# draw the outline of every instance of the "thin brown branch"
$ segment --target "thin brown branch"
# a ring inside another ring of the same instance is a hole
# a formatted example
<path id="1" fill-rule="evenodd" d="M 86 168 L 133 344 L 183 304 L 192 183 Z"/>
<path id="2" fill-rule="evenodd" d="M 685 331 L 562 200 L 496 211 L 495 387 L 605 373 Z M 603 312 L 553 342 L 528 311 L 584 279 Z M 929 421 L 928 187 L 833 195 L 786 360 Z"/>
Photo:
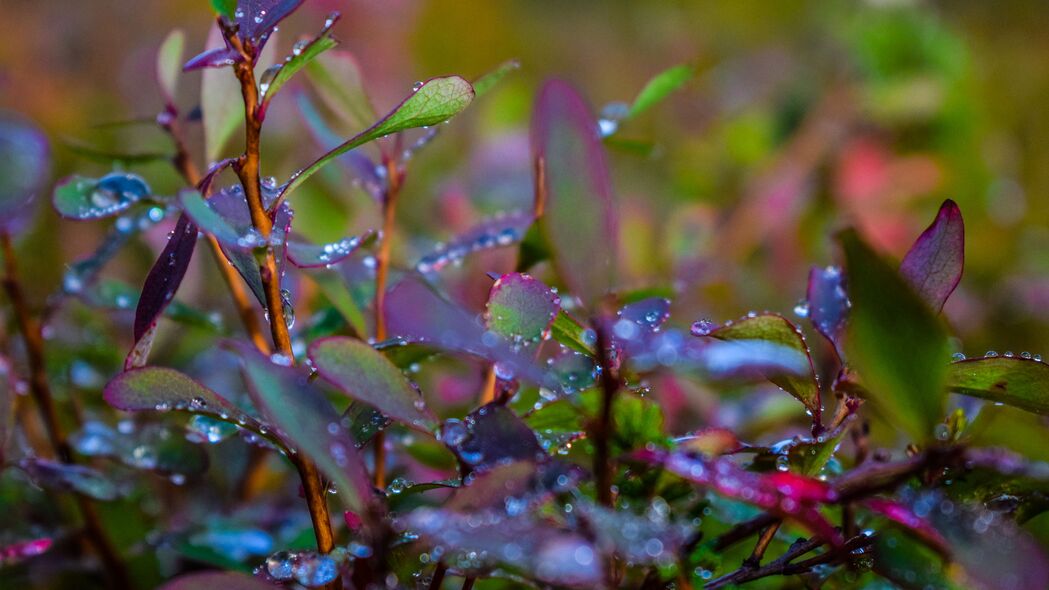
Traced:
<path id="1" fill-rule="evenodd" d="M 707 590 L 711 590 L 731 585 L 737 585 L 758 579 L 775 575 L 793 575 L 805 573 L 820 565 L 848 558 L 853 551 L 869 546 L 874 540 L 873 536 L 861 535 L 850 539 L 839 549 L 831 550 L 799 563 L 791 563 L 796 559 L 818 548 L 826 543 L 824 539 L 817 538 L 795 542 L 782 556 L 765 566 L 759 567 L 745 565 L 737 570 L 710 582 L 703 587 Z"/>
<path id="2" fill-rule="evenodd" d="M 0 250 L 4 259 L 5 273 L 3 280 L 4 288 L 10 300 L 25 347 L 30 373 L 30 392 L 36 403 L 55 457 L 63 463 L 72 464 L 74 460 L 69 444 L 57 415 L 47 375 L 42 329 L 39 321 L 31 312 L 21 285 L 16 257 L 10 235 L 0 231 Z M 117 552 L 106 534 L 94 505 L 88 498 L 75 493 L 78 508 L 84 523 L 86 535 L 102 562 L 112 587 L 123 590 L 133 588 L 128 573 Z"/>
<path id="3" fill-rule="evenodd" d="M 461 590 L 472 590 L 476 581 L 476 576 L 465 577 Z"/>
<path id="4" fill-rule="evenodd" d="M 220 21 L 227 39 L 242 53 L 244 60 L 234 65 L 234 72 L 241 85 L 245 116 L 245 150 L 235 167 L 246 196 L 254 229 L 268 245 L 273 224 L 262 200 L 260 169 L 261 121 L 258 116 L 259 92 L 255 78 L 253 52 L 242 45 L 240 39 Z M 267 246 L 260 258 L 259 269 L 267 306 L 273 349 L 293 362 L 294 358 L 289 331 L 284 318 L 284 307 L 275 255 L 272 247 Z M 334 549 L 334 536 L 326 500 L 327 490 L 315 465 L 307 458 L 298 455 L 294 462 L 299 473 L 312 522 L 319 552 L 328 553 Z M 337 579 L 327 586 L 333 588 L 341 587 L 341 582 Z"/>
<path id="5" fill-rule="evenodd" d="M 757 567 L 761 562 L 769 546 L 774 539 L 776 534 L 781 526 L 782 521 L 777 521 L 768 526 L 761 534 L 750 556 L 744 562 L 744 566 Z"/>
<path id="6" fill-rule="evenodd" d="M 430 581 L 429 588 L 431 590 L 439 590 L 443 583 L 447 571 L 447 567 L 443 561 L 439 561 L 436 566 Z"/>
<path id="7" fill-rule="evenodd" d="M 376 275 L 374 301 L 374 320 L 376 341 L 381 341 L 387 338 L 385 311 L 386 287 L 391 259 L 391 245 L 395 225 L 398 197 L 400 192 L 401 176 L 396 161 L 391 158 L 385 158 L 387 188 L 382 202 L 383 226 L 376 258 Z M 385 487 L 385 432 L 379 431 L 373 440 L 374 458 L 374 485 L 380 489 Z"/>

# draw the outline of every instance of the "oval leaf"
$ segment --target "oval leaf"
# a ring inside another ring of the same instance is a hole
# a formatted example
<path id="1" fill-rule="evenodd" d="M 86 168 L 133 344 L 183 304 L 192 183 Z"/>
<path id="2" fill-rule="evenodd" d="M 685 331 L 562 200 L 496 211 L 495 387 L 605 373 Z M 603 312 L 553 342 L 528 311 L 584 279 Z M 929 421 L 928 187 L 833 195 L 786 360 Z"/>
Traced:
<path id="1" fill-rule="evenodd" d="M 307 43 L 296 44 L 291 55 L 282 62 L 268 69 L 263 75 L 260 82 L 261 101 L 260 118 L 264 118 L 265 112 L 270 100 L 294 75 L 322 53 L 336 46 L 338 42 L 331 36 L 331 29 L 338 20 L 340 16 L 336 13 L 328 18 L 321 32 L 313 39 Z"/>
<path id="2" fill-rule="evenodd" d="M 617 244 L 617 233 L 611 181 L 597 123 L 584 99 L 566 83 L 555 80 L 547 83 L 540 92 L 534 107 L 531 132 L 533 156 L 541 173 L 537 181 L 544 184 L 536 191 L 545 195 L 545 202 L 537 205 L 544 211 L 541 222 L 547 238 L 553 247 L 553 258 L 561 278 L 585 304 L 590 305 L 610 290 L 614 276 Z"/>
<path id="3" fill-rule="evenodd" d="M 847 273 L 853 305 L 848 333 L 847 348 L 849 358 L 869 391 L 871 400 L 889 421 L 919 441 L 927 440 L 933 433 L 933 428 L 943 417 L 944 407 L 946 367 L 950 352 L 945 329 L 927 304 L 909 287 L 901 276 L 872 250 L 852 229 L 841 234 L 840 239 L 845 252 Z"/>
<path id="4" fill-rule="evenodd" d="M 474 98 L 474 91 L 470 83 L 458 76 L 431 79 L 420 86 L 407 98 L 385 117 L 364 131 L 325 154 L 305 168 L 295 173 L 281 194 L 281 199 L 285 198 L 308 178 L 338 156 L 373 140 L 407 129 L 430 126 L 446 121 L 466 108 Z"/>
<path id="5" fill-rule="evenodd" d="M 139 201 L 151 195 L 151 189 L 144 179 L 135 174 L 114 172 L 97 180 L 74 175 L 56 185 L 53 196 L 53 204 L 57 212 L 65 218 L 81 220 L 108 217 L 121 213 Z"/>
<path id="6" fill-rule="evenodd" d="M 544 284 L 527 274 L 513 273 L 501 276 L 491 287 L 486 308 L 485 319 L 488 329 L 514 342 L 535 342 L 540 340 L 549 330 L 560 309 L 560 297 Z"/>
<path id="7" fill-rule="evenodd" d="M 919 237 L 904 258 L 900 267 L 900 273 L 906 280 L 935 311 L 939 312 L 950 295 L 961 280 L 964 264 L 964 221 L 960 210 L 953 200 L 948 199 L 941 206 L 935 220 Z"/>
<path id="8" fill-rule="evenodd" d="M 300 268 L 312 268 L 327 267 L 338 263 L 352 255 L 360 247 L 373 241 L 377 235 L 373 230 L 362 235 L 320 245 L 288 240 L 287 245 L 287 255 L 290 262 Z"/>
<path id="9" fill-rule="evenodd" d="M 170 32 L 161 45 L 157 53 L 156 70 L 158 82 L 169 107 L 173 108 L 176 102 L 176 96 L 178 77 L 180 73 L 185 44 L 185 33 L 178 28 Z"/>
<path id="10" fill-rule="evenodd" d="M 828 266 L 824 268 L 814 267 L 809 272 L 806 300 L 808 318 L 817 331 L 826 338 L 840 355 L 841 337 L 844 330 L 850 305 L 844 283 L 844 275 L 841 269 L 835 266 Z"/>
<path id="11" fill-rule="evenodd" d="M 482 222 L 460 235 L 455 237 L 420 259 L 416 264 L 416 270 L 422 273 L 436 272 L 447 266 L 461 261 L 470 254 L 494 248 L 509 246 L 521 242 L 534 220 L 532 213 L 515 212 L 500 215 Z"/>
<path id="12" fill-rule="evenodd" d="M 1049 415 L 1049 365 L 1037 360 L 1019 357 L 986 357 L 955 362 L 950 364 L 948 372 L 948 387 L 952 392 L 977 397 L 998 403 L 1002 403 L 1040 414 Z"/>
<path id="13" fill-rule="evenodd" d="M 820 391 L 808 346 L 799 329 L 783 317 L 775 314 L 761 314 L 754 317 L 747 317 L 710 331 L 709 336 L 726 341 L 757 341 L 771 343 L 795 351 L 808 361 L 807 373 L 800 375 L 781 375 L 769 373 L 767 378 L 803 403 L 812 414 L 814 423 L 820 423 L 822 408 L 820 397 Z"/>
<path id="14" fill-rule="evenodd" d="M 436 424 L 436 419 L 424 404 L 420 395 L 400 370 L 383 355 L 364 342 L 344 337 L 332 337 L 315 341 L 309 348 L 308 354 L 320 376 L 351 398 L 372 405 L 385 415 L 413 427 L 431 430 Z"/>

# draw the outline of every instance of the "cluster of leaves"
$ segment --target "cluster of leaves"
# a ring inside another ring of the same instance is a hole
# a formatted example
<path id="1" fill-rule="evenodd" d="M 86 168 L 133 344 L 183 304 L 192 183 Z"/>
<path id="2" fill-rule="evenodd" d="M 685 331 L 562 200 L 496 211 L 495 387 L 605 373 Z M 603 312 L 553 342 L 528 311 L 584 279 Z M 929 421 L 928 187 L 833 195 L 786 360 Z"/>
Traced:
<path id="1" fill-rule="evenodd" d="M 1002 448 L 1002 429 L 1018 428 L 1043 441 L 1049 405 L 1049 365 L 1027 353 L 952 358 L 953 343 L 940 310 L 963 276 L 964 228 L 960 208 L 948 200 L 897 267 L 850 229 L 837 235 L 842 265 L 811 268 L 800 325 L 774 312 L 751 312 L 732 322 L 697 319 L 687 331 L 669 322 L 673 301 L 651 290 L 626 291 L 617 280 L 620 231 L 605 147 L 622 125 L 690 80 L 692 68 L 677 66 L 654 77 L 631 104 L 617 103 L 599 120 L 579 93 L 564 81 L 548 81 L 536 95 L 530 137 L 535 174 L 535 206 L 495 217 L 411 263 L 389 267 L 389 227 L 321 245 L 295 233 L 292 193 L 329 163 L 338 162 L 393 220 L 397 187 L 406 181 L 410 159 L 451 119 L 517 67 L 511 61 L 472 83 L 455 75 L 421 82 L 385 116 L 375 115 L 352 54 L 336 49 L 332 16 L 318 34 L 261 74 L 243 105 L 217 89 L 248 69 L 265 68 L 264 50 L 277 26 L 302 0 L 213 0 L 222 44 L 184 63 L 185 71 L 206 68 L 201 101 L 210 169 L 194 179 L 177 129 L 193 121 L 174 100 L 185 40 L 174 32 L 158 51 L 158 77 L 167 103 L 157 122 L 173 136 L 188 187 L 175 196 L 156 195 L 146 180 L 128 172 L 64 179 L 53 190 L 53 206 L 61 217 L 113 223 L 99 251 L 71 265 L 47 315 L 74 299 L 96 309 L 135 310 L 132 343 L 122 371 L 105 384 L 103 398 L 115 411 L 90 416 L 48 457 L 24 419 L 14 422 L 18 378 L 5 360 L 0 408 L 0 450 L 5 469 L 46 490 L 70 492 L 82 503 L 147 502 L 181 512 L 117 551 L 116 558 L 174 576 L 165 589 L 304 587 L 451 587 L 459 576 L 463 587 L 642 588 L 720 587 L 775 576 L 801 576 L 808 587 L 1045 588 L 1049 569 L 1040 547 L 1018 526 L 1045 512 L 1049 473 L 1043 449 Z M 688 436 L 669 436 L 652 386 L 668 375 L 714 384 L 770 383 L 795 399 L 800 432 L 778 444 L 758 444 L 729 429 L 698 423 Z M 241 122 L 263 124 L 270 101 L 303 71 L 327 112 L 300 94 L 302 113 L 328 152 L 283 181 L 256 177 L 262 202 L 254 204 L 245 174 L 258 151 L 223 159 L 224 147 Z M 268 322 L 291 332 L 291 349 L 242 336 L 175 298 L 201 236 L 235 270 Z M 0 124 L 2 234 L 9 240 L 47 180 L 47 144 L 30 124 L 6 117 Z M 495 248 L 516 253 L 516 272 L 494 275 L 483 312 L 451 299 L 440 276 L 447 266 Z M 99 276 L 104 265 L 136 235 L 173 219 L 173 230 L 140 291 Z M 149 358 L 163 317 L 216 332 L 218 348 L 197 359 Z M 28 568 L 78 531 L 69 523 L 4 542 L 1 563 Z M 426 374 L 454 375 L 480 370 L 471 407 L 446 407 L 417 385 Z M 311 519 L 293 494 L 257 495 L 260 480 L 289 466 L 300 476 Z M 320 312 L 296 323 L 289 291 L 301 279 L 320 287 Z M 215 486 L 202 477 L 211 462 L 230 466 L 224 491 L 237 499 L 222 520 L 214 518 Z M 894 427 L 895 448 L 870 448 L 870 420 Z M 342 141 L 327 121 L 364 130 Z M 828 354 L 814 354 L 803 334 L 811 328 Z M 47 389 L 33 375 L 34 403 L 45 406 Z M 22 328 L 30 357 L 36 349 L 32 322 Z M 327 504 L 340 505 L 343 518 L 332 527 Z M 222 184 L 231 169 L 240 182 Z"/>

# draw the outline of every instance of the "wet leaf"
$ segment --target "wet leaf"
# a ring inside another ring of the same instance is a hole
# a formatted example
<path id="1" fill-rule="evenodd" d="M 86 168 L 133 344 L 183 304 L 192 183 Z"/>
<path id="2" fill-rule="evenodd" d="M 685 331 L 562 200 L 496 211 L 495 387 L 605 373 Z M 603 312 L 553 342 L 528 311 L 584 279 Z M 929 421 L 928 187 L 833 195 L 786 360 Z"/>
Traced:
<path id="1" fill-rule="evenodd" d="M 978 358 L 959 361 L 950 364 L 947 377 L 948 387 L 952 392 L 976 397 L 1017 407 L 1032 412 L 1049 416 L 1049 366 L 1043 362 L 1028 358 L 1003 356 Z"/>
<path id="2" fill-rule="evenodd" d="M 841 356 L 842 337 L 851 305 L 846 291 L 844 274 L 839 267 L 829 266 L 824 268 L 814 267 L 809 272 L 805 311 L 815 329 L 830 342 Z"/>
<path id="3" fill-rule="evenodd" d="M 717 328 L 708 333 L 710 337 L 735 343 L 744 342 L 754 343 L 759 342 L 769 343 L 785 349 L 794 351 L 798 357 L 807 360 L 807 371 L 799 375 L 767 373 L 768 379 L 803 403 L 812 414 L 814 423 L 819 423 L 821 419 L 822 407 L 819 388 L 807 343 L 799 329 L 781 316 L 774 314 L 759 314 L 752 317 L 749 316 Z"/>
<path id="4" fill-rule="evenodd" d="M 290 79 L 310 62 L 326 51 L 336 46 L 338 42 L 333 38 L 331 29 L 340 17 L 337 13 L 329 17 L 320 33 L 309 42 L 296 44 L 291 55 L 285 61 L 270 68 L 263 75 L 260 82 L 261 98 L 260 117 L 264 117 L 265 112 L 269 102 Z"/>
<path id="5" fill-rule="evenodd" d="M 592 356 L 596 355 L 596 334 L 592 329 L 586 328 L 564 311 L 561 309 L 551 326 L 552 337 L 558 342 L 578 352 Z"/>
<path id="6" fill-rule="evenodd" d="M 50 489 L 72 491 L 97 500 L 108 501 L 115 500 L 121 495 L 115 483 L 109 478 L 97 470 L 86 466 L 69 464 L 37 458 L 25 458 L 20 461 L 19 465 L 26 474 L 39 486 Z"/>
<path id="7" fill-rule="evenodd" d="M 315 462 L 319 470 L 337 486 L 339 498 L 348 510 L 364 513 L 372 500 L 372 486 L 354 441 L 348 433 L 349 421 L 345 424 L 325 397 L 309 380 L 309 374 L 295 367 L 274 362 L 246 344 L 233 344 L 242 361 L 243 371 L 251 398 L 257 408 L 284 433 L 292 445 Z M 291 362 L 278 358 L 281 363 Z"/>
<path id="8" fill-rule="evenodd" d="M 827 483 L 820 480 L 785 472 L 759 474 L 745 471 L 728 458 L 710 458 L 677 452 L 664 456 L 658 453 L 642 451 L 639 456 L 653 462 L 661 463 L 665 469 L 695 484 L 712 490 L 719 494 L 757 506 L 782 518 L 791 519 L 835 545 L 842 544 L 841 535 L 819 511 L 817 504 L 836 501 L 838 495 Z"/>
<path id="9" fill-rule="evenodd" d="M 306 72 L 322 101 L 345 123 L 352 128 L 360 129 L 366 127 L 376 120 L 378 116 L 366 92 L 360 67 L 355 57 L 351 52 L 342 50 L 332 50 L 321 55 L 316 59 L 307 64 Z"/>
<path id="10" fill-rule="evenodd" d="M 548 499 L 551 495 L 565 491 L 577 485 L 583 474 L 579 467 L 556 461 L 537 462 L 529 459 L 498 463 L 487 469 L 471 473 L 445 504 L 444 509 L 470 514 L 488 510 L 493 510 L 512 516 L 521 514 Z"/>
<path id="11" fill-rule="evenodd" d="M 420 273 L 437 272 L 450 264 L 461 262 L 467 255 L 490 249 L 509 246 L 520 242 L 535 218 L 530 213 L 514 212 L 495 216 L 494 218 L 484 221 L 460 235 L 439 246 L 433 251 L 419 259 L 415 266 Z"/>
<path id="12" fill-rule="evenodd" d="M 0 112 L 0 230 L 10 232 L 19 230 L 32 215 L 34 199 L 44 187 L 50 175 L 51 163 L 50 147 L 42 131 L 29 121 L 12 114 Z"/>
<path id="13" fill-rule="evenodd" d="M 178 220 L 167 244 L 148 274 L 137 305 L 134 326 L 134 345 L 125 362 L 125 370 L 145 364 L 155 331 L 158 319 L 171 302 L 189 266 L 197 240 L 198 229 L 186 215 L 181 215 Z"/>
<path id="14" fill-rule="evenodd" d="M 527 274 L 512 273 L 500 277 L 491 288 L 486 308 L 485 319 L 488 329 L 509 340 L 517 342 L 536 342 L 545 336 L 560 310 L 560 297 L 544 284 Z"/>
<path id="15" fill-rule="evenodd" d="M 213 590 L 221 588 L 223 590 L 274 590 L 275 586 L 260 579 L 239 573 L 231 572 L 195 572 L 177 577 L 160 586 L 157 590 Z"/>
<path id="16" fill-rule="evenodd" d="M 417 533 L 429 546 L 438 546 L 445 549 L 445 562 L 452 566 L 469 571 L 487 570 L 499 564 L 514 568 L 533 578 L 560 586 L 591 588 L 599 587 L 603 582 L 601 561 L 594 546 L 581 536 L 536 519 L 530 514 L 518 516 L 503 516 L 492 513 L 482 518 L 438 509 L 416 509 L 403 520 L 402 526 Z"/>
<path id="17" fill-rule="evenodd" d="M 185 45 L 185 33 L 179 29 L 175 29 L 170 32 L 162 43 L 157 53 L 156 70 L 159 85 L 167 103 L 171 108 L 176 104 L 178 77 L 180 73 Z"/>
<path id="18" fill-rule="evenodd" d="M 373 231 L 369 231 L 362 235 L 324 244 L 314 244 L 291 240 L 287 241 L 287 255 L 290 262 L 300 268 L 315 268 L 326 267 L 337 264 L 350 256 L 360 248 L 375 241 L 377 234 Z"/>
<path id="19" fill-rule="evenodd" d="M 544 212 L 540 221 L 547 238 L 553 247 L 553 259 L 562 280 L 589 307 L 613 287 L 616 264 L 617 234 L 612 188 L 606 157 L 598 132 L 597 123 L 584 99 L 566 83 L 555 80 L 546 83 L 540 92 L 534 107 L 531 132 L 533 157 L 543 162 L 543 176 L 546 199 L 542 206 Z"/>
<path id="20" fill-rule="evenodd" d="M 218 15 L 223 16 L 232 21 L 237 5 L 237 0 L 210 0 L 212 8 Z"/>
<path id="21" fill-rule="evenodd" d="M 439 436 L 441 441 L 451 449 L 463 463 L 477 469 L 482 469 L 502 462 L 516 460 L 538 460 L 546 456 L 531 428 L 507 407 L 495 404 L 488 404 L 469 414 L 464 420 L 450 419 L 443 423 Z"/>
<path id="22" fill-rule="evenodd" d="M 436 426 L 436 418 L 426 407 L 420 394 L 402 372 L 381 353 L 362 341 L 344 337 L 332 337 L 315 341 L 309 348 L 308 354 L 320 376 L 351 398 L 372 405 L 387 416 L 410 426 L 430 431 Z"/>
<path id="23" fill-rule="evenodd" d="M 931 524 L 914 513 L 912 509 L 901 502 L 876 497 L 864 500 L 863 504 L 866 508 L 887 518 L 911 531 L 925 543 L 942 555 L 946 556 L 950 553 L 948 543 L 939 532 Z"/>
<path id="24" fill-rule="evenodd" d="M 629 117 L 635 117 L 662 101 L 668 96 L 692 79 L 695 74 L 695 68 L 689 65 L 683 64 L 666 69 L 650 79 L 638 94 L 629 110 Z"/>
<path id="25" fill-rule="evenodd" d="M 585 503 L 579 503 L 575 505 L 596 535 L 597 546 L 607 555 L 614 554 L 632 564 L 668 565 L 674 562 L 682 548 L 692 535 L 692 527 L 684 524 L 669 522 L 666 514 L 656 510 L 650 510 L 643 516 L 624 510 L 614 510 L 597 505 Z"/>
<path id="26" fill-rule="evenodd" d="M 280 22 L 298 8 L 305 0 L 238 0 L 234 16 L 235 21 L 239 28 L 238 35 L 243 39 L 255 40 L 256 44 L 260 41 L 264 41 Z"/>
<path id="27" fill-rule="evenodd" d="M 132 468 L 150 471 L 164 475 L 184 476 L 201 474 L 207 470 L 209 463 L 208 455 L 201 446 L 189 440 L 182 428 L 172 428 L 159 424 L 149 424 L 136 429 L 132 432 L 117 432 L 106 424 L 96 421 L 89 421 L 70 439 L 74 447 L 81 455 L 113 458 Z"/>
<path id="28" fill-rule="evenodd" d="M 662 325 L 669 317 L 670 300 L 662 297 L 651 297 L 627 304 L 618 311 L 615 319 L 609 320 L 609 329 L 613 337 L 613 344 L 616 348 L 625 352 L 628 357 L 639 351 L 644 351 L 647 343 L 660 330 Z"/>
<path id="29" fill-rule="evenodd" d="M 853 305 L 848 333 L 847 348 L 850 360 L 870 392 L 871 400 L 889 421 L 919 442 L 932 437 L 934 426 L 943 418 L 947 364 L 950 353 L 945 329 L 932 311 L 905 282 L 903 278 L 862 241 L 853 230 L 840 235 L 846 258 L 846 268 Z"/>
<path id="30" fill-rule="evenodd" d="M 331 161 L 342 154 L 376 139 L 407 129 L 430 126 L 446 121 L 466 108 L 473 99 L 474 91 L 468 82 L 457 76 L 430 79 L 418 88 L 389 114 L 364 131 L 325 154 L 305 168 L 295 173 L 280 195 L 283 200 L 297 187 Z"/>
<path id="31" fill-rule="evenodd" d="M 964 264 L 964 223 L 960 209 L 952 200 L 947 200 L 942 204 L 935 220 L 919 237 L 904 258 L 900 267 L 900 273 L 928 305 L 938 312 L 961 280 Z"/>
<path id="32" fill-rule="evenodd" d="M 65 218 L 81 220 L 95 219 L 113 216 L 123 212 L 139 201 L 151 196 L 152 192 L 145 180 L 136 174 L 113 172 L 96 180 L 76 175 L 68 178 L 56 185 L 53 196 L 53 204 L 57 212 Z"/>
<path id="33" fill-rule="evenodd" d="M 497 85 L 509 74 L 519 69 L 522 65 L 516 60 L 507 60 L 499 65 L 493 70 L 483 75 L 472 83 L 475 91 L 475 96 L 479 97 L 488 92 Z"/>
<path id="34" fill-rule="evenodd" d="M 551 380 L 533 361 L 531 356 L 513 348 L 511 344 L 494 333 L 486 330 L 477 319 L 462 308 L 444 299 L 423 282 L 415 278 L 407 278 L 390 290 L 386 299 L 386 316 L 389 333 L 406 341 L 426 343 L 448 350 L 478 356 L 497 363 L 505 379 L 519 378 L 540 384 L 554 385 Z"/>

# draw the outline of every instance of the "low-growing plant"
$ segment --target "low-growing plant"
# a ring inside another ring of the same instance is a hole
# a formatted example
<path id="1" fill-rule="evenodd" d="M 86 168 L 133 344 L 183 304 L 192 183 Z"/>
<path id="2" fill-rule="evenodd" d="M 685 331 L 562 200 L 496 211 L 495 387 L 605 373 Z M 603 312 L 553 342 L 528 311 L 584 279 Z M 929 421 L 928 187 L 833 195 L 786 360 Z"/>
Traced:
<path id="1" fill-rule="evenodd" d="M 656 75 L 631 104 L 618 103 L 596 118 L 578 91 L 564 81 L 547 81 L 535 97 L 530 136 L 535 198 L 530 211 L 505 211 L 411 261 L 397 257 L 398 215 L 413 158 L 454 118 L 518 68 L 511 60 L 472 82 L 460 76 L 435 77 L 415 85 L 385 116 L 374 111 L 353 56 L 337 48 L 332 14 L 316 36 L 295 44 L 291 54 L 267 68 L 268 40 L 303 0 L 211 0 L 217 16 L 213 47 L 183 63 L 184 35 L 172 32 L 158 50 L 157 75 L 166 103 L 155 121 L 175 146 L 171 161 L 186 186 L 174 196 L 156 195 L 145 178 L 119 169 L 98 178 L 72 176 L 53 187 L 53 207 L 63 218 L 111 224 L 99 250 L 69 266 L 60 291 L 38 310 L 23 292 L 27 277 L 12 246 L 49 178 L 48 144 L 34 125 L 9 115 L 0 122 L 0 232 L 12 341 L 0 403 L 0 448 L 7 498 L 25 498 L 33 508 L 20 516 L 9 505 L 0 557 L 13 587 L 142 587 L 162 581 L 168 590 L 294 588 L 721 588 L 753 582 L 767 588 L 1046 588 L 1049 568 L 1039 545 L 1018 526 L 1049 509 L 1044 415 L 1049 414 L 1049 365 L 1029 353 L 964 357 L 940 311 L 963 276 L 964 224 L 959 206 L 948 200 L 897 266 L 848 228 L 833 237 L 840 255 L 833 265 L 812 267 L 797 322 L 775 312 L 745 312 L 730 322 L 690 317 L 685 330 L 670 320 L 673 291 L 625 288 L 617 278 L 621 231 L 605 149 L 623 123 L 660 102 L 692 78 L 693 67 L 681 65 Z M 684 378 L 721 392 L 768 381 L 788 403 L 784 441 L 760 445 L 746 417 L 735 428 L 697 422 L 685 437 L 667 434 L 657 389 Z M 339 241 L 321 244 L 297 230 L 293 211 L 298 189 L 334 162 L 373 200 L 380 226 Z M 107 411 L 77 388 L 60 401 L 52 394 L 48 355 L 94 355 L 91 314 L 134 309 L 131 343 L 121 370 L 102 389 Z M 312 93 L 297 95 L 307 125 L 330 150 L 283 181 L 266 176 L 262 134 L 270 107 L 295 77 L 305 75 Z M 514 257 L 515 272 L 492 274 L 484 311 L 456 301 L 441 282 L 444 269 L 498 248 Z M 177 298 L 199 241 L 215 262 L 239 328 Z M 137 237 L 158 226 L 173 228 L 140 290 L 101 275 L 104 266 Z M 195 358 L 153 347 L 161 332 L 205 331 L 207 343 Z M 445 402 L 416 384 L 478 373 L 484 378 L 458 380 L 471 390 L 469 407 Z M 204 70 L 200 111 L 177 103 L 180 71 Z M 183 131 L 202 116 L 208 168 L 199 170 Z M 75 333 L 52 339 L 55 318 L 75 304 L 88 311 Z M 1033 451 L 1003 446 L 1003 429 L 1030 436 Z M 243 127 L 242 154 L 229 156 L 226 144 Z M 57 514 L 38 515 L 42 495 Z M 220 90 L 235 82 L 239 102 Z M 82 540 L 90 559 L 75 561 Z M 887 431 L 874 443 L 871 423 Z M 336 127 L 358 130 L 339 140 Z"/>

